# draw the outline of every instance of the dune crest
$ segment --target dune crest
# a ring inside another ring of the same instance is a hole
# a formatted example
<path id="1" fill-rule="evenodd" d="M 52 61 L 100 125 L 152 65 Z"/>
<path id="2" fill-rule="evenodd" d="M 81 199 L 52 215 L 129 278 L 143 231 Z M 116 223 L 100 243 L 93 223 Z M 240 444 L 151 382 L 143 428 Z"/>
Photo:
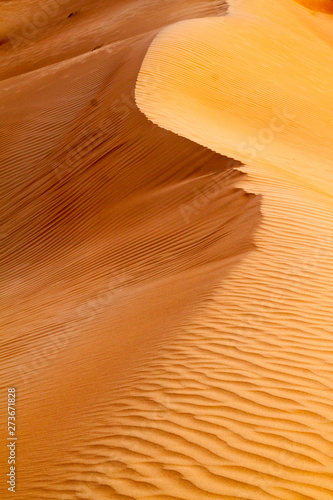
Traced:
<path id="1" fill-rule="evenodd" d="M 332 153 L 333 133 L 333 50 L 327 26 L 333 27 L 333 18 L 318 15 L 315 22 L 311 10 L 290 0 L 231 2 L 228 16 L 181 22 L 162 30 L 154 40 L 142 65 L 136 87 L 136 102 L 149 119 L 167 129 L 244 163 L 242 170 L 248 173 L 247 179 L 239 184 L 247 191 L 262 195 L 263 221 L 255 235 L 257 249 L 238 265 L 216 293 L 211 304 L 202 311 L 196 330 L 209 346 L 208 364 L 198 362 L 197 371 L 209 377 L 215 360 L 222 359 L 225 366 L 213 375 L 221 394 L 220 407 L 212 408 L 202 418 L 207 422 L 224 423 L 224 430 L 216 428 L 218 437 L 233 447 L 232 451 L 218 444 L 216 454 L 225 459 L 225 465 L 215 469 L 210 461 L 206 468 L 230 484 L 222 487 L 222 498 L 332 499 L 333 463 L 332 455 L 333 361 L 331 347 L 333 324 L 331 308 L 333 301 L 333 208 L 332 199 L 333 177 Z M 213 494 L 218 492 L 208 480 L 207 489 Z M 322 3 L 311 2 L 311 8 L 321 10 Z"/>
<path id="2" fill-rule="evenodd" d="M 0 157 L 2 209 L 0 215 L 1 299 L 1 388 L 16 384 L 18 397 L 18 475 L 17 500 L 332 500 L 333 462 L 332 249 L 332 53 L 333 49 L 332 20 L 324 2 L 307 2 L 307 7 L 291 0 L 231 0 L 231 7 L 218 0 L 50 0 L 45 18 L 46 2 L 15 0 L 3 3 L 0 27 Z M 7 451 L 0 447 L 1 470 L 6 469 Z M 5 413 L 1 413 L 0 436 L 5 443 Z M 1 499 L 13 496 L 1 490 Z"/>
<path id="3" fill-rule="evenodd" d="M 17 386 L 18 466 L 16 499 L 24 500 L 125 499 L 177 495 L 178 472 L 168 473 L 169 462 L 187 467 L 215 455 L 189 437 L 190 452 L 196 457 L 186 457 L 187 440 L 181 436 L 194 408 L 190 402 L 188 417 L 178 410 L 183 385 L 186 405 L 189 397 L 186 393 L 200 386 L 184 375 L 182 347 L 177 339 L 226 275 L 253 247 L 253 232 L 260 219 L 259 198 L 234 187 L 242 175 L 232 170 L 233 161 L 150 123 L 134 104 L 134 87 L 142 60 L 158 29 L 166 24 L 187 18 L 218 15 L 226 12 L 226 5 L 219 1 L 142 1 L 134 2 L 79 1 L 66 4 L 65 0 L 44 27 L 30 26 L 29 35 L 12 47 L 10 33 L 25 34 L 27 26 L 39 18 L 40 1 L 24 5 L 22 23 L 17 23 L 20 2 L 5 2 L 6 24 L 2 23 L 0 102 L 1 125 L 0 146 L 1 191 L 0 236 L 1 277 L 1 387 Z M 1 470 L 7 471 L 7 453 L 3 446 L 0 452 Z M 12 498 L 1 481 L 0 498 Z M 6 424 L 1 421 L 1 439 L 5 442 Z"/>

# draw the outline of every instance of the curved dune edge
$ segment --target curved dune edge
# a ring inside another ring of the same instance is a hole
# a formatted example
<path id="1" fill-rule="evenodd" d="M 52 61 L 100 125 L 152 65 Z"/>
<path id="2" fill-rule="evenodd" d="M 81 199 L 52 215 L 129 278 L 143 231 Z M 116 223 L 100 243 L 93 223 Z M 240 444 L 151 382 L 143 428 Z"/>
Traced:
<path id="1" fill-rule="evenodd" d="M 152 32 L 152 36 L 164 26 L 185 19 L 198 17 L 222 15 L 226 9 L 226 3 L 222 0 L 193 0 L 189 4 L 188 0 L 137 0 L 99 0 L 95 2 L 91 0 L 30 0 L 26 3 L 22 0 L 11 0 L 1 5 L 0 31 L 0 79 L 3 80 L 91 52 L 97 51 L 110 44 L 129 43 L 132 38 Z"/>
<path id="2" fill-rule="evenodd" d="M 222 461 L 212 450 L 212 438 L 190 431 L 201 409 L 201 399 L 190 393 L 207 384 L 200 369 L 196 378 L 195 357 L 206 341 L 197 337 L 194 349 L 183 336 L 186 326 L 194 332 L 202 304 L 211 298 L 213 289 L 253 247 L 253 233 L 260 219 L 258 198 L 234 187 L 242 175 L 230 169 L 235 162 L 151 124 L 134 104 L 134 88 L 140 65 L 158 27 L 180 19 L 221 14 L 226 10 L 221 2 L 158 1 L 154 7 L 137 1 L 138 12 L 130 24 L 125 2 L 103 3 L 104 18 L 90 1 L 76 3 L 84 9 L 64 22 L 73 22 L 71 29 L 56 17 L 32 39 L 12 50 L 2 43 L 0 95 L 1 130 L 0 143 L 0 189 L 2 204 L 0 215 L 1 301 L 0 377 L 2 390 L 15 384 L 18 395 L 18 460 L 17 499 L 36 500 L 179 498 L 178 484 L 192 500 L 206 495 L 205 487 L 190 486 L 176 468 L 203 468 L 207 458 Z M 1 470 L 6 470 L 7 452 L 2 446 L 0 453 Z M 5 489 L 1 481 L 0 498 L 13 498 Z M 1 420 L 1 437 L 5 443 L 6 422 Z M 34 14 L 37 3 L 30 3 L 26 15 Z M 18 8 L 20 2 L 10 2 L 5 8 Z M 188 405 L 185 414 L 180 404 L 179 396 Z M 15 9 L 6 20 L 15 24 Z M 105 30 L 106 18 L 114 30 Z M 124 31 L 131 36 L 122 40 Z"/>
<path id="3" fill-rule="evenodd" d="M 186 411 L 190 402 L 180 395 L 177 407 L 191 431 L 204 434 L 215 456 L 206 457 L 198 467 L 169 466 L 194 487 L 205 489 L 207 493 L 193 491 L 193 498 L 292 499 L 331 499 L 333 479 L 333 370 L 332 339 L 333 325 L 331 308 L 333 301 L 333 212 L 332 199 L 333 79 L 331 38 L 325 36 L 328 18 L 317 18 L 314 24 L 312 12 L 291 1 L 232 2 L 228 17 L 182 22 L 164 29 L 153 42 L 142 65 L 136 87 L 136 102 L 149 119 L 167 129 L 246 164 L 247 180 L 241 184 L 246 191 L 262 194 L 263 221 L 256 233 L 257 250 L 246 257 L 233 271 L 201 313 L 195 331 L 186 330 L 184 336 L 195 352 L 192 365 L 186 366 L 189 393 L 200 399 L 200 414 L 189 420 Z M 184 483 L 177 488 L 178 498 L 190 498 Z M 204 337 L 206 348 L 194 350 L 194 344 Z M 195 386 L 202 376 L 210 389 Z"/>

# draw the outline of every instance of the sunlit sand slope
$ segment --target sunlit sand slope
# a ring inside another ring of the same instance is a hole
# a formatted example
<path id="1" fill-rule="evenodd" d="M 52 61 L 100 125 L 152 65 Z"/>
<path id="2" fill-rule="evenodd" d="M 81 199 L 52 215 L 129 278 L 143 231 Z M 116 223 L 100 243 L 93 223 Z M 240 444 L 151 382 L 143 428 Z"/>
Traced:
<path id="1" fill-rule="evenodd" d="M 234 188 L 242 175 L 231 171 L 232 160 L 151 124 L 134 103 L 134 86 L 143 58 L 158 28 L 179 19 L 222 14 L 225 10 L 221 2 L 163 1 L 164 2 L 71 2 L 70 9 L 61 8 L 64 18 L 50 18 L 49 24 L 20 45 L 10 48 L 6 35 L 19 25 L 19 7 L 29 21 L 37 11 L 37 3 L 5 2 L 2 8 L 6 14 L 3 29 L 0 94 L 1 132 L 0 138 L 1 334 L 1 389 L 14 385 L 17 390 L 17 499 L 41 500 L 185 498 L 210 498 L 210 488 L 199 478 L 208 463 L 224 464 L 215 425 L 200 423 L 200 414 L 212 413 L 205 403 L 221 406 L 212 384 L 214 365 L 219 372 L 226 361 L 215 359 L 206 373 L 204 352 L 210 343 L 194 331 L 201 305 L 212 298 L 213 289 L 253 247 L 253 233 L 259 222 L 259 198 Z M 6 414 L 2 410 L 0 420 L 1 440 L 6 443 Z M 198 476 L 200 488 L 185 479 L 183 469 Z M 7 472 L 7 450 L 0 447 L 1 471 Z M 0 498 L 13 497 L 2 480 Z M 196 392 L 206 386 L 208 391 L 201 398 Z M 194 325 L 189 336 L 185 326 Z"/>
<path id="2" fill-rule="evenodd" d="M 249 177 L 242 185 L 247 191 L 262 194 L 263 221 L 256 233 L 257 250 L 246 257 L 232 272 L 200 314 L 196 328 L 185 329 L 182 364 L 177 360 L 185 382 L 169 387 L 172 394 L 177 393 L 177 404 L 172 408 L 183 415 L 183 430 L 179 430 L 179 419 L 174 422 L 173 432 L 187 440 L 181 452 L 199 463 L 195 466 L 170 460 L 170 475 L 164 479 L 174 485 L 170 498 L 188 498 L 192 498 L 293 499 L 333 499 L 333 355 L 332 351 L 333 255 L 333 176 L 332 153 L 333 125 L 333 51 L 332 40 L 333 18 L 319 6 L 320 2 L 307 2 L 309 9 L 290 0 L 233 2 L 227 17 L 182 22 L 166 28 L 156 37 L 142 65 L 136 89 L 136 102 L 152 121 L 169 130 L 243 162 Z M 192 448 L 193 442 L 203 447 L 201 456 Z M 191 363 L 184 362 L 190 354 Z"/>

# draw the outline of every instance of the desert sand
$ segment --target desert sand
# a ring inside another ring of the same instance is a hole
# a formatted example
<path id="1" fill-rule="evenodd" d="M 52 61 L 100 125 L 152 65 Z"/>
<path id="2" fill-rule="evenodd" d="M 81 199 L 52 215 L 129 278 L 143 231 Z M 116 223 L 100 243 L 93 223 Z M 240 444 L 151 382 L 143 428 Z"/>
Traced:
<path id="1" fill-rule="evenodd" d="M 332 145 L 333 43 L 329 2 L 304 2 L 249 0 L 231 2 L 230 7 L 219 1 L 196 0 L 122 1 L 55 1 L 44 17 L 40 2 L 9 1 L 1 5 L 0 39 L 1 293 L 1 384 L 3 395 L 10 385 L 17 389 L 17 499 L 21 500 L 172 500 L 206 500 L 333 499 L 333 423 L 332 285 L 333 281 Z M 1 446 L 1 498 L 12 498 L 5 485 L 7 450 Z M 6 443 L 7 413 L 0 412 L 0 437 Z"/>

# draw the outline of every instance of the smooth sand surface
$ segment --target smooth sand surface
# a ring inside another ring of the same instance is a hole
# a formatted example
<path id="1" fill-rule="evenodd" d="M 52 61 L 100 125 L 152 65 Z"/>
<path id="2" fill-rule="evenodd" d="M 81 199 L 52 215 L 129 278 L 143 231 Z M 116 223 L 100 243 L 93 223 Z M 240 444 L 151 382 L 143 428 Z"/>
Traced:
<path id="1" fill-rule="evenodd" d="M 214 418 L 224 418 L 220 399 L 230 383 L 223 354 L 210 359 L 212 345 L 221 350 L 227 339 L 207 337 L 200 327 L 218 286 L 247 253 L 254 250 L 253 234 L 260 221 L 260 198 L 235 187 L 243 174 L 231 170 L 236 162 L 154 125 L 135 107 L 134 92 L 137 76 L 149 45 L 160 28 L 177 20 L 223 15 L 227 8 L 220 1 L 92 2 L 60 2 L 44 27 L 35 28 L 40 3 L 11 1 L 1 4 L 0 88 L 1 298 L 1 388 L 17 387 L 17 500 L 118 499 L 229 498 L 214 468 L 226 465 L 225 421 L 214 422 Z M 7 414 L 0 412 L 1 442 L 6 443 Z M 0 452 L 1 470 L 7 473 L 7 451 L 3 445 Z M 13 498 L 2 479 L 0 498 Z M 216 336 L 213 324 L 209 335 Z"/>

